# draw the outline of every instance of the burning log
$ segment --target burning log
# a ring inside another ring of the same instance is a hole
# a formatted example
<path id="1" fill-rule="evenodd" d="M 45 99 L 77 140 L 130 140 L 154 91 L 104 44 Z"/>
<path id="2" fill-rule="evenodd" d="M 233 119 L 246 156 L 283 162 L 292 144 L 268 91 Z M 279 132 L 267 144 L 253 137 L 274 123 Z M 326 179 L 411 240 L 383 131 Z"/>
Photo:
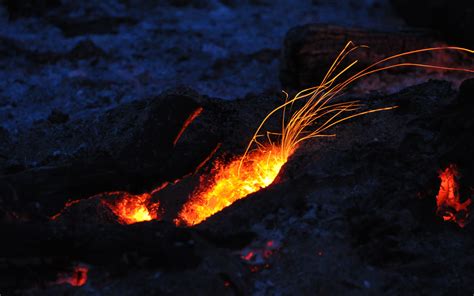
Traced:
<path id="1" fill-rule="evenodd" d="M 427 52 L 452 51 L 468 54 L 474 54 L 472 50 L 456 47 L 438 47 L 421 49 L 395 54 L 381 59 L 352 74 L 347 78 L 341 79 L 358 61 L 354 61 L 343 67 L 347 56 L 361 47 L 366 46 L 357 46 L 349 41 L 330 66 L 321 83 L 303 90 L 294 95 L 291 99 L 287 97 L 285 102 L 268 113 L 258 127 L 242 156 L 224 165 L 217 165 L 211 176 L 211 183 L 204 180 L 186 203 L 175 222 L 179 225 L 186 225 L 191 226 L 199 223 L 240 199 L 268 186 L 274 181 L 282 167 L 303 142 L 320 137 L 332 137 L 336 135 L 327 130 L 340 123 L 350 119 L 371 113 L 395 109 L 396 106 L 377 108 L 361 111 L 364 104 L 357 100 L 351 101 L 333 102 L 338 95 L 355 82 L 370 75 L 397 68 L 410 66 L 428 69 L 457 71 L 471 74 L 474 70 L 462 68 L 411 62 L 397 62 L 401 58 Z M 264 133 L 264 124 L 277 113 L 281 113 L 281 129 L 274 131 L 268 130 Z"/>
<path id="2" fill-rule="evenodd" d="M 238 200 L 246 196 L 270 185 L 274 180 L 289 157 L 282 157 L 276 147 L 266 147 L 270 150 L 263 149 L 249 154 L 250 161 L 242 167 L 240 158 L 233 159 L 230 164 L 222 163 L 217 163 L 213 169 L 214 178 L 210 180 L 206 180 L 207 176 L 201 176 L 200 187 L 191 195 L 191 199 L 186 202 L 176 221 L 177 224 L 184 225 L 192 225 L 197 224 Z"/>

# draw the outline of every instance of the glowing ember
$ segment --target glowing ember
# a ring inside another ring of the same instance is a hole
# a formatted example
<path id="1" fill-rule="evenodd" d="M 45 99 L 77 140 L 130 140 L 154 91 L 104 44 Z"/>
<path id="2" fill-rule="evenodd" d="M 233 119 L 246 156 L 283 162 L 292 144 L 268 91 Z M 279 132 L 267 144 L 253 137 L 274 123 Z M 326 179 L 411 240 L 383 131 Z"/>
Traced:
<path id="1" fill-rule="evenodd" d="M 158 218 L 157 214 L 158 210 L 159 204 L 158 202 L 154 203 L 151 202 L 151 194 L 146 193 L 139 195 L 132 195 L 125 193 L 122 198 L 117 201 L 111 202 L 105 202 L 109 207 L 119 218 L 120 223 L 125 224 L 131 224 L 144 221 L 150 221 Z"/>
<path id="2" fill-rule="evenodd" d="M 76 266 L 72 272 L 72 274 L 59 274 L 57 281 L 56 279 L 56 284 L 69 284 L 72 286 L 80 287 L 86 284 L 88 277 L 88 267 L 84 266 Z"/>
<path id="3" fill-rule="evenodd" d="M 273 255 L 277 252 L 280 246 L 279 242 L 272 240 L 266 242 L 261 242 L 254 248 L 247 248 L 241 251 L 240 257 L 248 266 L 251 272 L 254 273 L 262 271 L 263 269 L 267 269 L 271 268 L 269 261 Z"/>
<path id="4" fill-rule="evenodd" d="M 440 174 L 441 183 L 439 192 L 436 198 L 437 202 L 437 215 L 441 216 L 444 221 L 451 221 L 458 224 L 461 228 L 467 224 L 469 215 L 469 207 L 472 201 L 469 199 L 462 203 L 460 201 L 459 187 L 458 182 L 459 174 L 456 165 L 450 165 L 443 171 Z"/>
<path id="5" fill-rule="evenodd" d="M 122 224 L 131 224 L 144 221 L 159 219 L 158 212 L 159 206 L 159 202 L 152 202 L 151 199 L 152 195 L 162 189 L 166 184 L 166 182 L 163 186 L 156 189 L 150 194 L 146 193 L 139 195 L 133 195 L 126 192 L 108 192 L 90 197 L 88 200 L 99 199 L 101 204 L 109 208 L 118 218 L 118 222 Z M 51 220 L 56 220 L 63 215 L 66 210 L 78 204 L 83 200 L 79 199 L 79 200 L 68 201 L 60 212 L 51 217 Z"/>
<path id="6" fill-rule="evenodd" d="M 51 220 L 55 220 L 59 218 L 67 208 L 72 207 L 74 205 L 79 203 L 81 201 L 79 200 L 74 200 L 66 202 L 66 203 L 63 209 L 59 212 L 51 217 Z"/>
<path id="7" fill-rule="evenodd" d="M 246 254 L 247 255 L 242 256 L 242 260 L 243 259 L 247 261 L 249 261 L 254 257 L 254 253 L 251 251 Z"/>
<path id="8" fill-rule="evenodd" d="M 193 225 L 198 223 L 249 194 L 266 187 L 272 183 L 278 174 L 281 168 L 287 160 L 287 156 L 282 154 L 278 146 L 271 146 L 256 150 L 250 153 L 248 158 L 241 164 L 240 158 L 232 160 L 228 165 L 219 163 L 214 167 L 215 174 L 210 184 L 203 179 L 201 185 L 185 205 L 176 222 L 179 224 Z"/>

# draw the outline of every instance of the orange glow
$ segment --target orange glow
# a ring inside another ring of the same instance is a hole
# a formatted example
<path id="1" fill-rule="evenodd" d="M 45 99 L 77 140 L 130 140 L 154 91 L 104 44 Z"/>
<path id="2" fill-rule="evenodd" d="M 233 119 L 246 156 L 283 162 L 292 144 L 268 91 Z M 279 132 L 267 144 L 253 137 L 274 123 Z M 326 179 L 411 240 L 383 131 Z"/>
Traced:
<path id="1" fill-rule="evenodd" d="M 154 189 L 151 194 L 147 193 L 135 195 L 125 192 L 107 192 L 87 198 L 92 199 L 99 198 L 101 203 L 109 208 L 118 218 L 118 222 L 122 224 L 131 224 L 139 222 L 155 220 L 160 218 L 158 214 L 159 202 L 151 202 L 152 195 L 160 190 L 168 184 L 166 183 L 161 187 Z M 83 200 L 76 200 L 68 201 L 60 212 L 51 217 L 51 220 L 56 220 L 64 214 L 65 210 L 79 203 Z"/>
<path id="2" fill-rule="evenodd" d="M 84 266 L 76 266 L 72 272 L 72 274 L 60 274 L 58 275 L 58 279 L 56 280 L 56 284 L 69 284 L 72 286 L 79 287 L 85 285 L 87 281 L 88 277 L 88 267 Z"/>
<path id="3" fill-rule="evenodd" d="M 193 225 L 197 224 L 238 200 L 271 184 L 277 176 L 281 168 L 302 142 L 318 137 L 332 137 L 336 134 L 326 134 L 327 130 L 336 125 L 349 119 L 375 112 L 394 109 L 396 106 L 360 111 L 364 105 L 358 100 L 337 103 L 333 102 L 350 84 L 366 76 L 393 68 L 410 66 L 426 68 L 436 70 L 447 70 L 473 73 L 474 70 L 404 62 L 385 65 L 395 59 L 419 53 L 447 50 L 461 51 L 473 54 L 472 50 L 456 47 L 439 47 L 416 50 L 394 55 L 380 60 L 358 72 L 346 79 L 341 81 L 341 76 L 345 74 L 358 62 L 357 60 L 342 68 L 341 64 L 352 51 L 365 46 L 355 46 L 349 41 L 336 58 L 323 79 L 320 85 L 305 89 L 297 93 L 292 99 L 288 100 L 288 93 L 284 103 L 271 111 L 262 121 L 248 144 L 243 156 L 226 164 L 219 162 L 215 165 L 210 177 L 211 182 L 202 179 L 197 190 L 192 193 L 175 220 L 176 225 Z M 262 132 L 265 125 L 269 119 L 281 112 L 281 130 L 274 132 Z M 266 142 L 259 141 L 262 137 Z"/>
<path id="4" fill-rule="evenodd" d="M 104 202 L 119 218 L 119 222 L 123 224 L 131 224 L 144 221 L 150 221 L 159 218 L 157 213 L 159 205 L 159 202 L 153 203 L 151 201 L 151 194 L 146 193 L 139 195 L 132 195 L 124 192 L 122 197 L 117 201 L 110 202 L 105 200 Z"/>
<path id="5" fill-rule="evenodd" d="M 469 199 L 462 203 L 460 201 L 459 187 L 458 182 L 459 174 L 456 165 L 450 165 L 443 171 L 440 174 L 441 183 L 439 192 L 436 198 L 437 202 L 437 215 L 443 218 L 444 221 L 451 221 L 458 224 L 461 228 L 467 224 L 467 220 L 469 216 L 469 207 L 472 201 Z"/>
<path id="6" fill-rule="evenodd" d="M 52 220 L 56 220 L 63 214 L 66 209 L 73 206 L 74 205 L 79 203 L 81 201 L 79 200 L 74 200 L 66 202 L 66 203 L 62 210 L 56 214 L 49 218 Z"/>
<path id="7" fill-rule="evenodd" d="M 190 200 L 185 204 L 176 221 L 179 224 L 193 225 L 198 223 L 249 194 L 266 187 L 272 183 L 278 174 L 281 168 L 287 160 L 287 156 L 283 155 L 278 146 L 268 146 L 252 152 L 242 165 L 240 173 L 239 168 L 241 164 L 240 158 L 235 159 L 228 164 L 216 163 L 214 170 L 215 174 L 211 182 L 202 179 L 201 185 L 193 194 Z"/>

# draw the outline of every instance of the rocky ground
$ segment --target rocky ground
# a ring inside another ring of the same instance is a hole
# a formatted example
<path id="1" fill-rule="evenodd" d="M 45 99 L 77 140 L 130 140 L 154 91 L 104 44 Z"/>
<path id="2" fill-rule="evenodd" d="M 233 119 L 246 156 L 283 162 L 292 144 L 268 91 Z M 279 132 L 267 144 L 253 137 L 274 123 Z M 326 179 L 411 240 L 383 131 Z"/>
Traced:
<path id="1" fill-rule="evenodd" d="M 397 109 L 359 118 L 333 129 L 338 137 L 308 142 L 287 163 L 273 185 L 233 204 L 196 227 L 180 229 L 172 224 L 177 212 L 200 178 L 209 171 L 214 160 L 240 154 L 265 113 L 283 102 L 282 88 L 293 92 L 320 78 L 332 58 L 348 40 L 372 45 L 372 52 L 356 56 L 364 64 L 391 53 L 450 42 L 470 43 L 465 39 L 444 39 L 442 34 L 407 27 L 402 19 L 409 21 L 409 15 L 396 16 L 386 1 L 342 1 L 337 6 L 328 1 L 140 1 L 48 1 L 3 1 L 0 10 L 0 234 L 4 239 L 0 248 L 0 294 L 55 295 L 177 295 L 193 293 L 199 295 L 315 295 L 418 295 L 473 294 L 473 224 L 462 228 L 435 215 L 440 170 L 453 163 L 460 167 L 463 198 L 470 198 L 474 182 L 473 135 L 473 81 L 468 74 L 402 71 L 381 75 L 352 88 L 341 100 L 357 97 L 368 104 L 367 108 L 397 105 Z M 115 198 L 126 192 L 137 194 L 164 187 L 152 195 L 164 210 L 160 220 L 123 226 L 101 200 Z M 415 60 L 472 68 L 473 58 L 463 54 L 418 56 Z M 80 288 L 60 281 L 78 267 L 87 269 L 87 281 Z M 181 135 L 184 122 L 194 113 L 199 114 Z M 51 219 L 70 200 L 80 200 L 65 208 L 59 218 Z M 403 11 L 403 1 L 394 1 L 397 10 Z"/>

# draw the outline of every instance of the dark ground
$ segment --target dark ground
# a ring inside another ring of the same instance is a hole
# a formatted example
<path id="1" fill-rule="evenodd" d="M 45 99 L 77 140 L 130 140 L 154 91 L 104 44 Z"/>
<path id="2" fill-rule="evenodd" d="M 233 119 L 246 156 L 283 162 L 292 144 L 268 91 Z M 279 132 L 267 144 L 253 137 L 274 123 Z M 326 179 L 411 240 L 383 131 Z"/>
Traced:
<path id="1" fill-rule="evenodd" d="M 109 109 L 121 104 L 159 94 L 166 89 L 181 85 L 191 87 L 202 94 L 224 99 L 234 99 L 268 90 L 280 90 L 278 75 L 280 50 L 285 34 L 290 28 L 307 23 L 336 21 L 342 24 L 383 28 L 395 26 L 401 22 L 393 18 L 385 18 L 384 7 L 351 5 L 348 1 L 343 1 L 335 7 L 325 1 L 315 6 L 309 1 L 165 1 L 158 2 L 154 1 L 64 1 L 64 6 L 56 7 L 54 1 L 4 1 L 14 7 L 9 10 L 0 6 L 0 122 L 3 127 L 15 133 L 39 120 L 46 120 L 54 108 L 75 118 Z M 34 6 L 35 2 L 42 3 L 45 8 Z M 26 19 L 25 15 L 37 16 Z"/>
<path id="2" fill-rule="evenodd" d="M 345 97 L 357 96 L 373 107 L 399 105 L 398 109 L 357 119 L 335 129 L 338 138 L 308 142 L 291 158 L 273 185 L 240 201 L 192 229 L 174 227 L 171 220 L 200 176 L 208 170 L 212 161 L 196 172 L 196 168 L 213 152 L 212 158 L 241 153 L 258 122 L 283 99 L 280 89 L 297 90 L 316 78 L 348 38 L 373 46 L 377 57 L 394 51 L 435 44 L 471 45 L 472 40 L 457 32 L 462 25 L 469 27 L 471 7 L 458 6 L 456 23 L 446 19 L 457 31 L 446 38 L 448 26 L 426 23 L 433 31 L 417 30 L 404 1 L 393 1 L 395 9 L 384 1 L 293 1 L 145 1 L 0 1 L 0 234 L 2 238 L 0 257 L 0 294 L 40 295 L 296 295 L 471 295 L 474 291 L 473 224 L 462 229 L 435 216 L 439 170 L 455 162 L 464 176 L 462 185 L 470 195 L 474 182 L 473 105 L 474 87 L 470 76 L 441 73 L 395 72 L 364 84 Z M 140 223 L 126 226 L 117 224 L 115 216 L 100 203 L 102 191 L 125 191 L 138 194 L 169 182 L 168 187 L 152 196 L 164 206 L 165 221 Z M 59 275 L 78 264 L 89 267 L 88 282 L 82 287 L 54 283 Z M 472 65 L 472 56 L 428 56 L 449 66 Z M 191 124 L 177 144 L 172 144 L 184 120 L 197 108 L 204 108 L 202 114 Z M 72 199 L 83 199 L 53 221 L 48 219 Z M 323 23 L 362 28 L 361 31 L 319 25 Z M 445 1 L 432 1 L 435 15 Z"/>

